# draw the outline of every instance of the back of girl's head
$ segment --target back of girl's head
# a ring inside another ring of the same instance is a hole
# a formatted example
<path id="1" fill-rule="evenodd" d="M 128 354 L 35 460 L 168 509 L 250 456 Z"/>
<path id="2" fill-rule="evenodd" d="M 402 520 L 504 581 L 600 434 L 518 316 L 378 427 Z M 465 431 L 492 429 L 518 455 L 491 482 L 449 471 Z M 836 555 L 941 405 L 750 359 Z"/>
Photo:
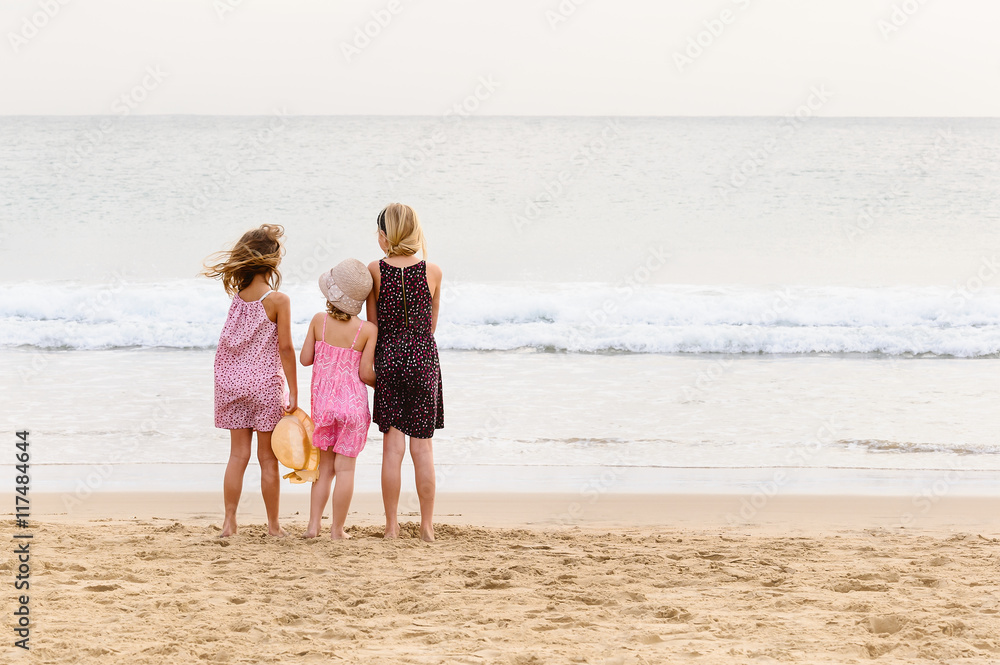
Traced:
<path id="1" fill-rule="evenodd" d="M 228 294 L 234 295 L 248 287 L 256 275 L 263 274 L 272 289 L 277 290 L 281 282 L 281 275 L 278 269 L 281 259 L 281 250 L 280 239 L 284 233 L 283 226 L 266 224 L 244 233 L 231 250 L 217 253 L 208 259 L 215 264 L 210 265 L 206 264 L 202 274 L 211 278 L 220 278 Z"/>
<path id="2" fill-rule="evenodd" d="M 348 322 L 354 317 L 349 313 L 345 312 L 329 301 L 326 304 L 326 311 L 336 320 L 344 322 Z"/>
<path id="3" fill-rule="evenodd" d="M 426 259 L 426 243 L 421 225 L 417 214 L 410 206 L 399 203 L 390 203 L 380 213 L 378 217 L 378 227 L 386 235 L 387 251 L 387 256 L 404 256 L 413 255 L 419 250 Z"/>

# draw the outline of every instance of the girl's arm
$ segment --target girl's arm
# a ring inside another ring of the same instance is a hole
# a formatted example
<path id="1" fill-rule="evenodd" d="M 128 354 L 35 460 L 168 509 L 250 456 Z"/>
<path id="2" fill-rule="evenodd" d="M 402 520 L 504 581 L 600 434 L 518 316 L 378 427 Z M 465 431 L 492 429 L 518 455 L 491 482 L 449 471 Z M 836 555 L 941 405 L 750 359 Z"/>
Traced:
<path id="1" fill-rule="evenodd" d="M 432 297 L 432 310 L 431 333 L 435 333 L 437 324 L 441 297 L 441 290 L 443 275 L 441 268 L 435 264 L 427 263 L 427 273 L 429 285 Z"/>
<path id="2" fill-rule="evenodd" d="M 277 292 L 267 298 L 272 301 L 276 307 L 276 319 L 278 338 L 279 354 L 288 386 L 289 396 L 289 403 L 285 410 L 289 414 L 297 408 L 297 380 L 294 347 L 291 332 L 291 320 L 290 300 L 287 295 Z"/>
<path id="3" fill-rule="evenodd" d="M 374 356 L 377 339 L 377 327 L 370 322 L 366 322 L 364 326 L 363 333 L 365 336 L 365 344 L 362 350 L 362 357 L 360 362 L 359 375 L 360 379 L 366 384 L 374 388 L 376 376 L 373 365 Z"/>
<path id="4" fill-rule="evenodd" d="M 373 278 L 373 287 L 366 300 L 366 320 L 377 327 L 377 302 L 380 280 L 380 270 L 378 261 L 374 261 L 369 264 L 368 268 Z"/>
<path id="5" fill-rule="evenodd" d="M 300 354 L 300 361 L 303 366 L 309 366 L 314 362 L 315 342 L 315 331 L 317 320 L 322 314 L 316 314 L 310 324 L 306 338 Z"/>

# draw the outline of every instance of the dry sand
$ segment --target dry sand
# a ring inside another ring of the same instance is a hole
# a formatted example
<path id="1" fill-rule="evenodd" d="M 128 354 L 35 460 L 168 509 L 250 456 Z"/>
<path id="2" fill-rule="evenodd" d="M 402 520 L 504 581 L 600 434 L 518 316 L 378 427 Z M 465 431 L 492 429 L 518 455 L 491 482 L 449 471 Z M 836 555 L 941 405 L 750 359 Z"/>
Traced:
<path id="1" fill-rule="evenodd" d="M 791 499 L 767 512 L 776 519 L 753 525 L 646 525 L 648 497 L 604 498 L 631 507 L 616 527 L 541 525 L 545 502 L 532 497 L 479 497 L 483 505 L 500 506 L 533 527 L 473 526 L 477 515 L 442 516 L 436 544 L 421 543 L 411 522 L 398 542 L 382 541 L 371 497 L 359 497 L 360 510 L 351 516 L 351 542 L 267 538 L 254 509 L 247 507 L 239 536 L 218 540 L 218 514 L 189 514 L 205 501 L 179 495 L 172 506 L 146 496 L 118 497 L 90 501 L 90 510 L 112 516 L 41 514 L 33 529 L 31 611 L 34 619 L 31 654 L 1 645 L 2 662 L 60 663 L 339 662 L 362 663 L 702 663 L 831 662 L 1000 662 L 1000 556 L 994 499 L 942 505 L 915 529 L 864 527 L 862 506 L 887 518 L 899 508 L 886 499 Z M 687 514 L 714 514 L 734 500 L 688 497 Z M 948 526 L 950 509 L 984 528 L 958 529 Z M 285 527 L 293 536 L 305 528 L 305 513 L 285 518 Z M 6 584 L 2 615 L 11 617 L 14 589 Z M 0 558 L 0 573 L 9 579 L 14 563 Z M 822 504 L 833 518 L 825 521 L 814 512 Z M 443 505 L 462 506 L 460 499 L 444 497 Z M 496 523 L 485 510 L 479 521 Z"/>

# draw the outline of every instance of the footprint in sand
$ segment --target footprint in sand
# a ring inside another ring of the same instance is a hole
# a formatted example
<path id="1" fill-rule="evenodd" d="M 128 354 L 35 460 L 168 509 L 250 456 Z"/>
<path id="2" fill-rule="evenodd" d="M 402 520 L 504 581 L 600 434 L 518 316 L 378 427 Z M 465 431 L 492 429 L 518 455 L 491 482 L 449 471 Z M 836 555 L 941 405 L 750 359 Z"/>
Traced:
<path id="1" fill-rule="evenodd" d="M 181 532 L 185 530 L 184 525 L 179 522 L 174 522 L 172 525 L 164 527 L 160 527 L 155 530 L 159 532 L 170 533 Z"/>
<path id="2" fill-rule="evenodd" d="M 857 574 L 851 576 L 852 579 L 860 580 L 864 581 L 879 580 L 892 583 L 898 582 L 900 578 L 899 574 L 894 571 L 886 571 L 882 572 Z"/>
<path id="3" fill-rule="evenodd" d="M 239 620 L 229 625 L 229 630 L 233 632 L 242 633 L 246 633 L 255 625 L 246 619 L 239 619 Z"/>
<path id="4" fill-rule="evenodd" d="M 966 628 L 965 624 L 960 620 L 954 619 L 948 621 L 940 626 L 942 633 L 948 636 L 958 636 L 965 632 Z"/>
<path id="5" fill-rule="evenodd" d="M 656 618 L 665 619 L 675 622 L 685 622 L 693 616 L 689 612 L 681 608 L 676 608 L 666 607 L 656 611 L 654 615 Z"/>
<path id="6" fill-rule="evenodd" d="M 929 588 L 939 588 L 945 585 L 942 580 L 932 577 L 918 577 L 917 579 L 922 586 Z"/>
<path id="7" fill-rule="evenodd" d="M 117 585 L 96 585 L 84 587 L 84 590 L 89 591 L 99 592 L 103 592 L 112 591 L 121 588 Z"/>
<path id="8" fill-rule="evenodd" d="M 705 552 L 697 552 L 698 557 L 706 560 L 717 561 L 725 559 L 726 557 L 725 555 L 717 553 Z"/>
<path id="9" fill-rule="evenodd" d="M 844 593 L 862 591 L 887 592 L 890 588 L 884 584 L 870 583 L 855 579 L 851 579 L 844 581 L 838 582 L 832 585 L 832 590 L 839 593 Z"/>
<path id="10" fill-rule="evenodd" d="M 876 634 L 894 634 L 898 632 L 902 629 L 906 622 L 905 618 L 898 615 L 886 615 L 882 616 L 877 616 L 869 617 L 865 623 L 869 632 Z"/>

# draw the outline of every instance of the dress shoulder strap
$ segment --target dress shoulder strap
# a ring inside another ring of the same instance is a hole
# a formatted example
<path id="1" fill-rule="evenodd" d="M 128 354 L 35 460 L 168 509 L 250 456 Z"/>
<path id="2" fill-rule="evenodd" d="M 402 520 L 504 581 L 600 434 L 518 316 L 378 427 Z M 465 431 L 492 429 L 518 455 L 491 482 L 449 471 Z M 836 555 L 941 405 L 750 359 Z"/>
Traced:
<path id="1" fill-rule="evenodd" d="M 362 322 L 357 331 L 351 344 L 351 349 L 353 349 L 356 343 L 358 337 L 364 325 L 364 322 Z"/>
<path id="2" fill-rule="evenodd" d="M 324 316 L 322 334 L 322 341 L 326 342 L 325 341 L 325 333 L 327 321 L 329 317 L 329 314 L 325 314 Z"/>

